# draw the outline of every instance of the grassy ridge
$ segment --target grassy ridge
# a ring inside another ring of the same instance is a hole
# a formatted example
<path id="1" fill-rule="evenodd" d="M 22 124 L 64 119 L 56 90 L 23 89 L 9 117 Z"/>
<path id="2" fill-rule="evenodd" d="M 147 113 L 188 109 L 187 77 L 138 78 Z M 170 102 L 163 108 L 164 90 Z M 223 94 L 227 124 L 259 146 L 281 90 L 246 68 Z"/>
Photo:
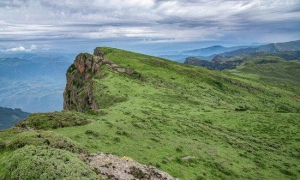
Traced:
<path id="1" fill-rule="evenodd" d="M 285 85 L 278 85 L 261 78 L 256 72 L 254 66 L 251 73 L 241 69 L 235 71 L 217 72 L 202 68 L 183 65 L 159 58 L 106 47 L 102 48 L 106 58 L 122 67 L 131 68 L 141 75 L 137 77 L 119 73 L 104 66 L 99 72 L 106 74 L 103 79 L 93 79 L 94 85 L 94 94 L 99 103 L 100 110 L 91 115 L 74 115 L 80 119 L 84 116 L 89 123 L 82 126 L 74 126 L 52 129 L 53 133 L 66 138 L 75 144 L 79 145 L 91 152 L 103 151 L 121 156 L 128 156 L 142 163 L 153 165 L 181 179 L 300 179 L 300 151 L 299 147 L 300 141 L 300 103 L 291 97 L 299 98 L 297 87 L 299 87 L 298 70 L 293 74 L 295 83 L 284 81 Z M 12 153 L 8 148 L 13 136 L 19 136 L 15 129 L 0 133 L 0 147 L 2 142 L 5 150 L 1 153 Z M 35 125 L 45 129 L 44 125 L 51 124 L 36 120 L 38 116 L 30 121 L 44 126 Z M 281 73 L 285 78 L 290 79 L 285 74 Z M 53 114 L 56 118 L 62 114 Z M 32 123 L 27 123 L 30 128 Z"/>
<path id="2" fill-rule="evenodd" d="M 273 63 L 271 61 L 270 63 L 258 64 L 258 62 L 250 62 L 243 66 L 238 67 L 235 71 L 236 71 L 240 73 L 245 73 L 245 76 L 252 74 L 257 75 L 260 79 L 261 80 L 265 82 L 271 83 L 276 86 L 276 85 L 280 85 L 284 84 L 289 85 L 299 85 L 300 73 L 299 75 L 300 67 L 300 63 L 299 59 L 294 61 L 281 61 Z"/>
<path id="3" fill-rule="evenodd" d="M 231 73 L 216 72 L 201 68 L 186 66 L 158 58 L 110 48 L 102 48 L 106 58 L 123 67 L 131 68 L 140 73 L 142 78 L 135 78 L 106 69 L 108 73 L 104 79 L 96 80 L 95 92 L 100 94 L 104 92 L 114 97 L 127 97 L 126 101 L 113 103 L 102 110 L 105 114 L 89 125 L 78 128 L 73 128 L 58 129 L 57 132 L 67 136 L 80 143 L 92 151 L 100 151 L 108 152 L 122 156 L 129 156 L 143 163 L 154 165 L 170 173 L 174 176 L 184 179 L 208 179 L 225 178 L 254 179 L 261 178 L 270 179 L 280 177 L 284 179 L 289 178 L 293 179 L 299 176 L 298 165 L 299 142 L 296 138 L 299 134 L 299 126 L 296 122 L 300 119 L 299 112 L 299 103 L 288 96 L 286 91 L 281 90 L 272 85 L 262 85 L 263 81 L 253 81 L 251 75 L 246 79 Z M 100 105 L 108 102 L 99 100 Z M 97 136 L 85 133 L 92 132 Z"/>

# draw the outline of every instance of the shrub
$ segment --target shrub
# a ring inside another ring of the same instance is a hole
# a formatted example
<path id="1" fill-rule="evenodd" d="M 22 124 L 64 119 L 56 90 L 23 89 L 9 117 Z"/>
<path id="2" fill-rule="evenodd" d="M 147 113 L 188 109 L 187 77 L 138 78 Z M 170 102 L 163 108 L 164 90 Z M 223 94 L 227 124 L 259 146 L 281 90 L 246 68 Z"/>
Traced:
<path id="1" fill-rule="evenodd" d="M 235 111 L 246 111 L 250 109 L 249 107 L 245 106 L 240 106 L 237 108 L 235 108 Z"/>
<path id="2" fill-rule="evenodd" d="M 224 86 L 222 82 L 218 81 L 214 81 L 215 86 L 220 89 L 223 90 L 224 90 Z"/>
<path id="3" fill-rule="evenodd" d="M 73 71 L 77 70 L 74 64 L 72 64 L 68 69 L 67 71 L 68 73 L 72 73 Z"/>
<path id="4" fill-rule="evenodd" d="M 26 180 L 33 179 L 84 179 L 88 180 L 92 179 L 94 180 L 99 179 L 96 173 L 89 168 L 85 163 L 78 159 L 76 155 L 64 150 L 55 149 L 48 146 L 31 146 L 26 146 L 13 152 L 12 154 L 4 159 L 6 165 L 2 171 L 4 172 L 4 177 L 0 177 L 0 178 L 13 180 L 22 179 Z"/>
<path id="5" fill-rule="evenodd" d="M 44 130 L 60 128 L 72 126 L 76 126 L 85 125 L 91 122 L 89 121 L 91 120 L 87 120 L 85 115 L 80 113 L 74 112 L 70 112 L 62 111 L 64 112 L 44 113 L 38 113 L 30 115 L 27 119 L 16 124 L 17 127 L 24 127 L 22 128 L 28 127 L 36 129 L 44 129 Z"/>
<path id="6" fill-rule="evenodd" d="M 183 147 L 182 146 L 178 146 L 176 149 L 177 152 L 182 152 L 183 151 Z"/>
<path id="7" fill-rule="evenodd" d="M 21 133 L 20 133 L 13 137 L 11 141 L 8 145 L 7 147 L 12 150 L 13 150 L 24 147 L 24 146 L 29 145 L 40 146 L 45 145 L 49 146 L 53 148 L 63 149 L 71 152 L 78 153 L 86 152 L 88 150 L 86 150 L 82 147 L 76 143 L 66 137 L 57 134 L 53 132 L 45 131 L 26 131 Z"/>
<path id="8" fill-rule="evenodd" d="M 98 137 L 99 135 L 99 133 L 92 130 L 87 130 L 86 129 L 85 134 L 95 136 L 93 137 Z"/>
<path id="9" fill-rule="evenodd" d="M 291 176 L 296 176 L 294 173 L 289 170 L 285 169 L 280 169 L 280 172 L 286 175 Z"/>
<path id="10" fill-rule="evenodd" d="M 130 137 L 130 134 L 128 132 L 124 131 L 117 131 L 116 134 L 128 137 Z"/>
<path id="11" fill-rule="evenodd" d="M 0 138 L 0 150 L 2 150 L 6 147 L 6 143 L 2 140 Z"/>
<path id="12" fill-rule="evenodd" d="M 122 140 L 118 137 L 116 137 L 112 139 L 116 142 L 120 142 Z"/>

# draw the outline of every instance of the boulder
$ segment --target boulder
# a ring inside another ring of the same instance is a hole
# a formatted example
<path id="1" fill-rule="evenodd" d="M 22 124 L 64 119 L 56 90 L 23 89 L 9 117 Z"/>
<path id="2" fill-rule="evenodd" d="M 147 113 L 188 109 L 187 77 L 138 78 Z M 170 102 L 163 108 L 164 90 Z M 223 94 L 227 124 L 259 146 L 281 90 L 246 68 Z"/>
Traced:
<path id="1" fill-rule="evenodd" d="M 167 173 L 159 170 L 153 166 L 145 165 L 139 163 L 128 157 L 119 157 L 111 154 L 101 153 L 95 154 L 79 154 L 79 158 L 84 161 L 97 172 L 98 175 L 102 178 L 106 178 L 120 180 L 138 179 L 151 180 L 178 180 L 174 178 Z"/>

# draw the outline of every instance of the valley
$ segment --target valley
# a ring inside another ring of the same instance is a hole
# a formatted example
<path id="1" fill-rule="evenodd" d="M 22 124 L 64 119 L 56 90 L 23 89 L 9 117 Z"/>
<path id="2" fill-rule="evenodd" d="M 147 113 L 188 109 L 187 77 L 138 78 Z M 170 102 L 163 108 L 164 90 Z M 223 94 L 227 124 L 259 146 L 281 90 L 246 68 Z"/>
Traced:
<path id="1" fill-rule="evenodd" d="M 18 53 L 14 54 L 0 54 L 0 81 L 1 85 L 0 90 L 0 105 L 4 107 L 15 108 L 20 108 L 25 111 L 30 112 L 45 112 L 58 111 L 62 110 L 63 106 L 62 94 L 65 83 L 65 71 L 71 62 L 72 55 L 68 54 L 46 53 Z"/>

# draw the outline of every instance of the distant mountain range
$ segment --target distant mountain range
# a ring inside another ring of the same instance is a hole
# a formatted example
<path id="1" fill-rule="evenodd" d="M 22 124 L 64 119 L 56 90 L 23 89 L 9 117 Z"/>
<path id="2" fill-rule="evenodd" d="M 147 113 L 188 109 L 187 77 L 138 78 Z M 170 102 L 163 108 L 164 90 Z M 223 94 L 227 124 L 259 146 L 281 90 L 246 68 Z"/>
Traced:
<path id="1" fill-rule="evenodd" d="M 160 55 L 160 57 L 169 59 L 174 60 L 180 62 L 184 62 L 187 57 L 193 57 L 204 60 L 213 60 L 216 55 L 220 55 L 224 57 L 230 56 L 234 56 L 238 55 L 247 54 L 258 52 L 270 52 L 291 51 L 295 51 L 300 50 L 300 40 L 296 40 L 296 41 L 285 42 L 281 43 L 272 43 L 264 45 L 256 46 L 241 46 L 229 47 L 225 47 L 218 45 L 213 46 L 205 48 L 183 51 L 167 55 Z"/>
<path id="2" fill-rule="evenodd" d="M 265 45 L 258 46 L 256 47 L 252 47 L 242 48 L 232 51 L 225 52 L 223 53 L 219 53 L 219 55 L 226 57 L 230 56 L 234 56 L 238 55 L 247 54 L 258 52 L 272 52 L 291 51 L 296 51 L 300 50 L 300 40 L 296 40 L 298 41 L 294 41 L 282 43 L 272 43 Z"/>
<path id="3" fill-rule="evenodd" d="M 18 122 L 28 117 L 30 113 L 24 112 L 20 109 L 16 109 L 0 107 L 0 130 L 6 129 L 11 127 Z"/>
<path id="4" fill-rule="evenodd" d="M 231 56 L 224 57 L 220 55 L 215 56 L 213 60 L 209 61 L 200 59 L 195 57 L 187 57 L 184 63 L 186 64 L 200 66 L 215 70 L 234 69 L 243 64 L 251 62 L 257 64 L 276 63 L 284 61 L 299 60 L 300 60 L 300 50 L 297 51 L 292 51 L 270 52 L 255 52 L 255 53 L 239 55 Z"/>
<path id="5" fill-rule="evenodd" d="M 217 45 L 213 46 L 205 48 L 190 50 L 181 52 L 184 54 L 191 55 L 192 55 L 210 56 L 210 55 L 223 53 L 224 52 L 233 51 L 239 49 L 246 48 L 246 46 L 227 47 L 225 47 L 220 45 Z"/>
<path id="6" fill-rule="evenodd" d="M 215 45 L 213 46 L 212 46 L 204 48 L 196 49 L 184 51 L 180 51 L 170 55 L 160 55 L 160 57 L 168 59 L 173 60 L 180 62 L 182 62 L 184 61 L 186 57 L 193 56 L 195 56 L 202 59 L 208 60 L 212 60 L 216 54 L 232 51 L 244 48 L 247 48 L 247 46 L 226 47 L 219 45 Z"/>
<path id="7" fill-rule="evenodd" d="M 17 54 L 1 54 L 0 57 L 0 106 L 12 108 L 20 108 L 25 111 L 30 112 L 43 112 L 58 111 L 62 109 L 63 104 L 62 95 L 65 83 L 65 72 L 74 57 L 69 54 L 57 54 L 39 53 L 35 54 L 31 53 L 19 53 Z"/>

